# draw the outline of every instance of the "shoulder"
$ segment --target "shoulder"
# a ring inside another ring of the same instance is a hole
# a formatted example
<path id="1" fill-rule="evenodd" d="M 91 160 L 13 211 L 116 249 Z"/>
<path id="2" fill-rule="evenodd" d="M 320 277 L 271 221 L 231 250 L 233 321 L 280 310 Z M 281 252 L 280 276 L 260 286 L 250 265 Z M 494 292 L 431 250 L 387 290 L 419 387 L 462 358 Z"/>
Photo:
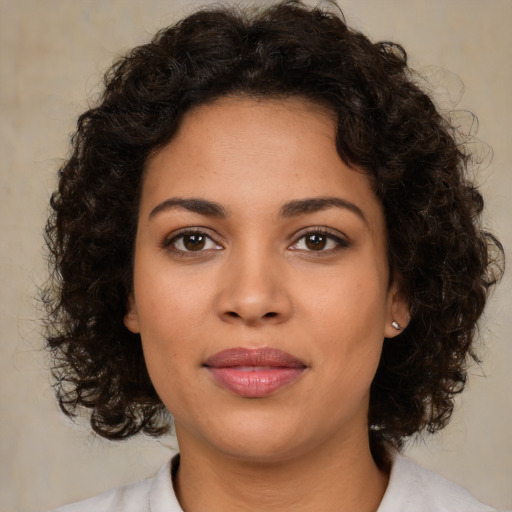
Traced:
<path id="1" fill-rule="evenodd" d="M 495 508 L 482 504 L 465 489 L 455 484 L 438 474 L 419 465 L 407 457 L 394 453 L 389 483 L 386 492 L 377 512 L 408 512 L 412 510 L 416 512 L 499 512 Z"/>
<path id="2" fill-rule="evenodd" d="M 170 461 L 163 466 L 155 477 L 128 485 L 116 488 L 103 494 L 75 503 L 63 506 L 50 512 L 170 512 L 182 512 L 175 495 L 171 480 L 171 464 L 175 461 Z"/>
<path id="3" fill-rule="evenodd" d="M 88 511 L 103 512 L 144 512 L 149 511 L 149 492 L 153 479 L 148 479 L 136 483 L 116 488 L 97 496 L 78 502 L 61 507 L 51 512 L 84 512 Z"/>

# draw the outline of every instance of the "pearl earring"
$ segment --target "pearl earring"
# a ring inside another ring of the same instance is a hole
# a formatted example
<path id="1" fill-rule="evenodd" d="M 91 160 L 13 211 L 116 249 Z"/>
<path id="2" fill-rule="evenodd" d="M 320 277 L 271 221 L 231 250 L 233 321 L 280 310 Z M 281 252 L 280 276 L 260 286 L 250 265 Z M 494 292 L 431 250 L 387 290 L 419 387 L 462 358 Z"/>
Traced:
<path id="1" fill-rule="evenodd" d="M 393 320 L 391 324 L 393 328 L 397 330 L 397 331 L 401 331 L 402 329 L 402 328 L 398 322 L 394 320 Z"/>

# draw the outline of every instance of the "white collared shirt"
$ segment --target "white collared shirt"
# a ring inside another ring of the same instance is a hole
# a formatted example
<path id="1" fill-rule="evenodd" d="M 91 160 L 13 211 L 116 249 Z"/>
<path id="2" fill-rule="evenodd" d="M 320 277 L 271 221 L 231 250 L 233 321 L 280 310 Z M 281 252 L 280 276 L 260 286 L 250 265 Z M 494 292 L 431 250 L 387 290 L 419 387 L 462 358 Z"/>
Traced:
<path id="1" fill-rule="evenodd" d="M 407 457 L 394 452 L 389 483 L 377 512 L 499 512 L 494 508 L 482 504 L 466 490 L 436 473 L 422 467 Z M 171 475 L 176 471 L 179 464 L 179 457 L 176 456 L 159 470 L 155 477 L 115 489 L 95 497 L 56 509 L 52 512 L 183 512 L 174 492 Z"/>

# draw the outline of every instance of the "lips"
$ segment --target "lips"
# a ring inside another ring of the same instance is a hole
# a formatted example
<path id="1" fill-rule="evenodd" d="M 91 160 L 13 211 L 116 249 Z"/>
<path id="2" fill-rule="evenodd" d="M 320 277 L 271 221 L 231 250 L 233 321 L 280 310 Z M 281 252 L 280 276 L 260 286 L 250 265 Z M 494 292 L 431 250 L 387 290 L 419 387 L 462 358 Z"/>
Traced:
<path id="1" fill-rule="evenodd" d="M 208 358 L 204 365 L 219 385 L 242 397 L 251 398 L 261 398 L 269 395 L 299 379 L 307 367 L 303 362 L 286 352 L 271 348 L 245 348 L 240 347 L 221 351 Z"/>

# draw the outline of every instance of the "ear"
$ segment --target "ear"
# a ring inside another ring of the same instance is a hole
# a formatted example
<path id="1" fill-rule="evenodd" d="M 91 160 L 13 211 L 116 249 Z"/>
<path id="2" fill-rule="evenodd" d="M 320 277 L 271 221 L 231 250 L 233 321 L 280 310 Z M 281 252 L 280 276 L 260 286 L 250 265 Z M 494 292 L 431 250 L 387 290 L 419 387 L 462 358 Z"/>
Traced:
<path id="1" fill-rule="evenodd" d="M 398 285 L 395 282 L 391 287 L 388 294 L 388 305 L 385 329 L 385 338 L 392 338 L 396 336 L 406 328 L 410 320 L 410 308 L 408 302 L 404 299 L 403 295 L 399 289 Z M 397 323 L 400 328 L 398 330 L 395 326 Z"/>
<path id="2" fill-rule="evenodd" d="M 133 293 L 130 293 L 128 297 L 127 311 L 124 317 L 124 323 L 125 327 L 133 333 L 140 333 L 138 314 L 136 305 Z"/>

